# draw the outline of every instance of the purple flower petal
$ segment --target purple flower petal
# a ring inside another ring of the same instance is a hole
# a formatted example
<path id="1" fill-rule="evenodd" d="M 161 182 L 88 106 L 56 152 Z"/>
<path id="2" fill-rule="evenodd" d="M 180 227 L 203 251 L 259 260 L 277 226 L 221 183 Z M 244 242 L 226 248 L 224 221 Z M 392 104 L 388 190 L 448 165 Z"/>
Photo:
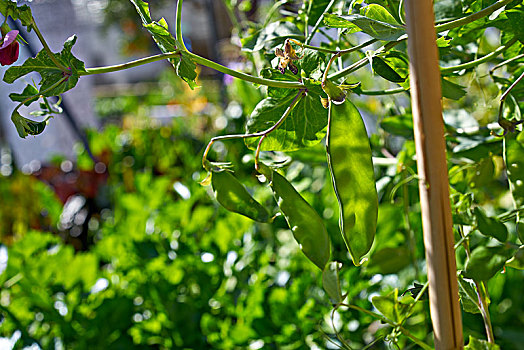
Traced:
<path id="1" fill-rule="evenodd" d="M 2 45 L 0 48 L 0 50 L 4 49 L 8 46 L 14 41 L 15 41 L 17 36 L 19 32 L 18 30 L 12 30 L 6 34 L 3 41 Z"/>

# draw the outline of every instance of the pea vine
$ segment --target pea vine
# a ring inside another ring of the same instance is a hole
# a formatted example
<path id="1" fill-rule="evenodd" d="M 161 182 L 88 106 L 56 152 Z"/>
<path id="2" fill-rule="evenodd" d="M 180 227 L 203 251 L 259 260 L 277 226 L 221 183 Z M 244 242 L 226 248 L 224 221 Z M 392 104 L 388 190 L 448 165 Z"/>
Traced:
<path id="1" fill-rule="evenodd" d="M 327 165 L 339 210 L 339 232 L 354 265 L 359 266 L 367 262 L 380 267 L 387 259 L 373 251 L 380 203 L 384 201 L 378 190 L 374 175 L 388 170 L 392 159 L 398 173 L 389 195 L 392 201 L 398 198 L 397 191 L 401 188 L 410 258 L 420 282 L 423 278 L 417 264 L 415 231 L 410 222 L 410 208 L 413 204 L 408 185 L 417 177 L 409 142 L 394 156 L 388 152 L 376 153 L 356 103 L 361 96 L 410 95 L 410 84 L 406 46 L 407 37 L 403 14 L 403 1 L 307 1 L 303 1 L 300 19 L 273 19 L 286 1 L 275 1 L 262 26 L 247 29 L 236 19 L 232 2 L 225 1 L 246 56 L 263 68 L 255 75 L 232 69 L 187 50 L 182 34 L 182 0 L 177 1 L 175 30 L 173 35 L 164 19 L 154 20 L 146 1 L 130 0 L 161 53 L 129 62 L 102 67 L 88 67 L 71 52 L 77 37 L 68 38 L 60 52 L 53 52 L 39 29 L 28 5 L 18 6 L 15 1 L 0 0 L 0 11 L 6 20 L 10 17 L 35 34 L 44 48 L 37 55 L 7 69 L 2 80 L 10 84 L 32 72 L 40 73 L 41 79 L 37 85 L 28 84 L 22 92 L 8 95 L 18 104 L 10 116 L 21 138 L 41 134 L 60 110 L 59 103 L 50 103 L 50 99 L 74 88 L 80 77 L 119 71 L 163 60 L 169 60 L 179 77 L 193 89 L 197 86 L 197 65 L 201 65 L 264 88 L 266 97 L 257 104 L 247 121 L 245 133 L 213 137 L 203 152 L 202 165 L 209 175 L 201 184 L 212 186 L 218 202 L 226 209 L 262 223 L 272 223 L 275 217 L 233 174 L 228 163 L 208 161 L 215 142 L 240 139 L 254 152 L 254 166 L 262 181 L 269 185 L 280 210 L 305 256 L 322 271 L 322 284 L 333 305 L 333 313 L 357 310 L 389 326 L 388 341 L 397 344 L 400 336 L 426 350 L 432 346 L 408 331 L 407 320 L 416 312 L 428 284 L 415 283 L 408 296 L 400 296 L 397 288 L 384 296 L 375 296 L 371 300 L 376 312 L 354 305 L 342 290 L 340 276 L 342 264 L 332 258 L 333 232 L 329 234 L 323 219 L 282 174 L 283 163 L 271 162 L 271 152 L 292 152 L 315 146 L 325 139 Z M 495 344 L 495 338 L 490 318 L 487 282 L 505 267 L 521 269 L 524 265 L 523 254 L 522 213 L 524 202 L 523 172 L 524 134 L 520 131 L 523 90 L 518 85 L 524 77 L 523 62 L 524 35 L 522 31 L 524 8 L 521 1 L 509 0 L 491 1 L 489 6 L 482 8 L 483 1 L 464 0 L 447 12 L 435 26 L 441 58 L 442 91 L 445 103 L 450 104 L 466 95 L 465 87 L 454 82 L 455 78 L 476 74 L 478 67 L 491 63 L 489 75 L 500 91 L 498 114 L 490 135 L 481 127 L 471 130 L 450 126 L 447 130 L 448 143 L 455 146 L 450 172 L 455 227 L 458 237 L 455 249 L 464 251 L 467 259 L 458 273 L 461 301 L 466 312 L 481 314 L 485 327 L 487 343 Z M 514 203 L 512 211 L 490 217 L 461 186 L 462 180 L 493 166 L 491 145 L 499 143 L 501 137 L 503 144 L 500 154 L 504 159 L 509 187 Z M 382 128 L 393 135 L 411 137 L 414 128 L 405 114 L 382 118 Z M 500 45 L 484 55 L 479 53 L 481 31 L 492 26 L 500 31 Z M 368 66 L 375 78 L 386 81 L 382 90 L 365 89 L 366 82 L 353 79 Z M 22 107 L 41 101 L 40 121 L 21 116 Z M 340 347 L 351 348 L 350 344 L 337 332 Z M 490 149 L 489 155 L 477 155 L 480 144 Z M 472 250 L 471 236 L 479 232 L 482 239 L 476 239 Z M 4 20 L 2 38 L 10 31 Z M 481 142 L 463 141 L 470 136 Z M 508 235 L 508 227 L 515 230 L 515 235 Z M 366 41 L 352 44 L 365 35 Z M 495 75 L 495 70 L 504 71 L 504 75 Z M 338 38 L 331 38 L 334 29 Z M 402 252 L 399 246 L 392 253 Z"/>

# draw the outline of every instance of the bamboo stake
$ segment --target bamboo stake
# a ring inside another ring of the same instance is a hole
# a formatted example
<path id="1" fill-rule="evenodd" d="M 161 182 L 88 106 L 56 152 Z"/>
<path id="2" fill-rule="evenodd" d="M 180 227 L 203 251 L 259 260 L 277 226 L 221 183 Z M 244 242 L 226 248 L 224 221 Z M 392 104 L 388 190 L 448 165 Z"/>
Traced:
<path id="1" fill-rule="evenodd" d="M 407 0 L 405 6 L 408 37 L 408 50 L 410 61 L 410 74 L 412 102 L 418 171 L 420 179 L 419 186 L 429 286 L 430 310 L 434 333 L 435 349 L 463 349 L 461 313 L 458 297 L 458 289 L 450 204 L 441 98 L 441 87 L 433 9 L 431 0 Z"/>

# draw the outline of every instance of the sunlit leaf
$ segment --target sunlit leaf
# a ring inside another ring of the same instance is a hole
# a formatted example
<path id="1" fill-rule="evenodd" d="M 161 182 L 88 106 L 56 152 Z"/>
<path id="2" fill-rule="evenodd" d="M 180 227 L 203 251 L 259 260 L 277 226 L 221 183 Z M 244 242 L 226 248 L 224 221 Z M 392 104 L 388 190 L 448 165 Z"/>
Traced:
<path id="1" fill-rule="evenodd" d="M 463 310 L 466 312 L 475 314 L 476 313 L 480 313 L 480 308 L 479 308 L 477 291 L 474 282 L 470 280 L 463 277 L 462 272 L 458 277 L 459 295 Z"/>
<path id="2" fill-rule="evenodd" d="M 315 145 L 325 136 L 325 128 L 327 124 L 327 111 L 321 104 L 320 97 L 323 93 L 319 84 L 317 85 L 310 85 L 306 94 L 298 103 L 290 114 L 280 127 L 269 134 L 265 139 L 262 146 L 262 150 L 267 151 L 292 151 Z M 260 101 L 246 123 L 246 133 L 252 133 L 266 130 L 272 126 L 280 119 L 295 97 L 296 92 L 282 99 L 269 97 Z M 258 138 L 250 138 L 246 140 L 246 145 L 251 148 L 256 148 L 258 142 Z"/>
<path id="3" fill-rule="evenodd" d="M 481 246 L 474 249 L 471 254 L 465 265 L 464 276 L 478 281 L 487 281 L 500 271 L 502 270 L 507 260 L 511 258 L 512 254 L 512 249 L 502 246 L 489 247 Z"/>
<path id="4" fill-rule="evenodd" d="M 469 336 L 469 340 L 467 345 L 463 348 L 466 350 L 499 350 L 500 348 L 497 344 L 491 343 L 485 340 L 483 340 L 477 339 L 471 336 Z"/>
<path id="5" fill-rule="evenodd" d="M 502 242 L 506 242 L 508 235 L 508 231 L 505 225 L 501 222 L 495 218 L 491 217 L 487 217 L 483 210 L 479 207 L 475 207 L 474 211 L 477 221 L 477 227 L 479 231 L 483 234 L 487 236 L 493 237 Z"/>

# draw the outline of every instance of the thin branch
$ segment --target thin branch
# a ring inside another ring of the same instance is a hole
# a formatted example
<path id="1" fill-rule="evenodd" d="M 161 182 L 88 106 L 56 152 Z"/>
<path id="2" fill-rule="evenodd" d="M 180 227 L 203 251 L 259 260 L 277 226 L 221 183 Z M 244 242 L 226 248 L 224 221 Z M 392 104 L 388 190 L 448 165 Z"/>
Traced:
<path id="1" fill-rule="evenodd" d="M 55 88 L 61 84 L 69 78 L 69 76 L 65 76 L 59 80 L 43 91 L 42 91 L 35 95 L 29 97 L 24 100 L 17 105 L 14 110 L 13 113 L 15 112 L 23 105 L 27 102 L 45 94 Z"/>
<path id="2" fill-rule="evenodd" d="M 100 67 L 86 68 L 86 72 L 78 72 L 79 75 L 90 75 L 108 73 L 119 71 L 135 67 L 154 62 L 162 60 L 167 59 L 178 57 L 181 55 L 179 50 L 177 50 L 172 52 L 159 54 L 139 59 L 125 63 L 109 66 Z"/>
<path id="3" fill-rule="evenodd" d="M 287 117 L 298 102 L 303 96 L 305 92 L 302 88 L 295 97 L 280 119 L 272 126 L 264 131 L 248 134 L 243 134 L 225 135 L 221 136 L 213 137 L 208 144 L 203 154 L 202 163 L 204 167 L 207 159 L 207 156 L 214 142 L 218 141 L 234 139 L 242 139 L 258 137 L 264 137 L 279 127 L 282 123 Z M 260 148 L 260 141 L 259 146 Z"/>
<path id="4" fill-rule="evenodd" d="M 183 0 L 178 0 L 177 2 L 176 15 L 176 27 L 175 38 L 178 44 L 180 49 L 182 49 L 186 51 L 188 51 L 183 40 L 182 31 L 182 6 Z"/>
<path id="5" fill-rule="evenodd" d="M 208 67 L 240 79 L 254 83 L 273 87 L 286 88 L 293 88 L 297 89 L 304 88 L 304 85 L 298 82 L 273 80 L 254 76 L 244 73 L 236 71 L 190 52 L 185 53 L 190 56 L 197 63 Z M 117 65 L 103 67 L 87 68 L 85 72 L 78 72 L 79 75 L 90 75 L 114 72 L 166 59 L 174 58 L 180 56 L 180 50 L 178 50 L 173 52 L 160 54 Z"/>
<path id="6" fill-rule="evenodd" d="M 436 26 L 437 33 L 449 30 L 472 22 L 482 18 L 488 16 L 497 10 L 501 8 L 509 3 L 514 0 L 499 0 L 498 2 L 479 11 L 468 16 L 446 23 Z"/>
<path id="7" fill-rule="evenodd" d="M 478 59 L 465 63 L 454 66 L 442 68 L 440 70 L 442 74 L 455 72 L 460 70 L 472 68 L 490 60 L 491 59 L 497 56 L 506 50 L 510 47 L 517 42 L 517 38 L 513 38 L 504 45 L 501 46 L 492 52 Z"/>
<path id="8" fill-rule="evenodd" d="M 323 20 L 326 13 L 331 10 L 331 9 L 337 0 L 331 0 L 329 4 L 326 7 L 322 14 L 317 21 L 315 25 L 309 34 L 305 41 L 305 44 L 309 44 L 311 41 L 314 35 L 322 23 Z"/>
<path id="9" fill-rule="evenodd" d="M 66 67 L 56 58 L 54 53 L 51 50 L 40 31 L 39 30 L 33 17 L 31 19 L 31 26 L 34 30 L 39 40 L 43 46 L 44 50 L 48 53 L 48 55 L 54 64 L 62 71 L 68 73 L 71 71 Z"/>
<path id="10" fill-rule="evenodd" d="M 523 58 L 524 58 L 524 53 L 519 55 L 518 55 L 504 61 L 496 65 L 490 70 L 490 74 L 491 74 L 497 69 L 502 67 L 503 66 L 520 59 Z"/>

